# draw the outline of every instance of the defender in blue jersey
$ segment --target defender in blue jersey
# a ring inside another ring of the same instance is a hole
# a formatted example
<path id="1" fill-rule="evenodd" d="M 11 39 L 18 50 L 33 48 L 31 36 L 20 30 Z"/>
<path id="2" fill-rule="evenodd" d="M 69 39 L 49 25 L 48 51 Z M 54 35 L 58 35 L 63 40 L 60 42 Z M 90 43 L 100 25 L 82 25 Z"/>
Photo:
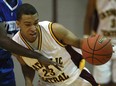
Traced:
<path id="1" fill-rule="evenodd" d="M 0 0 L 0 22 L 5 22 L 6 26 L 7 33 L 11 35 L 12 33 L 12 35 L 16 33 L 17 31 L 15 20 L 16 20 L 16 11 L 18 6 L 22 4 L 22 0 Z"/>
<path id="2" fill-rule="evenodd" d="M 5 28 L 7 32 L 7 35 L 10 37 L 12 37 L 18 30 L 16 26 L 16 21 L 15 23 L 16 19 L 16 11 L 18 6 L 22 4 L 22 0 L 0 0 L 0 23 L 5 23 Z M 13 67 L 13 62 L 11 57 L 11 53 L 5 50 L 1 49 L 0 50 L 0 86 L 16 86 L 15 82 L 15 78 L 13 70 L 14 66 Z"/>

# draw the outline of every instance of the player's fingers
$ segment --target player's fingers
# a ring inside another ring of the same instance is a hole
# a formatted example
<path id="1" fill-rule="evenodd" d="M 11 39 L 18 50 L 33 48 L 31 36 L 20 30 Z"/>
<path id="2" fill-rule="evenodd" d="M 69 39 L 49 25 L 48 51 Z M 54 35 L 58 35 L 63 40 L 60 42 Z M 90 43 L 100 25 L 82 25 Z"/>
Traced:
<path id="1" fill-rule="evenodd" d="M 55 62 L 54 65 L 55 66 L 64 68 L 63 67 L 62 65 Z"/>
<path id="2" fill-rule="evenodd" d="M 97 32 L 93 31 L 92 30 L 91 35 L 95 36 L 97 34 L 95 33 Z"/>
<path id="3" fill-rule="evenodd" d="M 58 66 L 54 65 L 60 72 L 61 70 Z"/>
<path id="4" fill-rule="evenodd" d="M 54 62 L 53 66 L 57 68 L 57 69 L 61 71 L 61 68 L 60 67 L 64 68 L 63 67 L 63 66 L 55 62 Z"/>
<path id="5" fill-rule="evenodd" d="M 47 72 L 50 72 L 49 67 L 47 66 L 45 66 Z"/>

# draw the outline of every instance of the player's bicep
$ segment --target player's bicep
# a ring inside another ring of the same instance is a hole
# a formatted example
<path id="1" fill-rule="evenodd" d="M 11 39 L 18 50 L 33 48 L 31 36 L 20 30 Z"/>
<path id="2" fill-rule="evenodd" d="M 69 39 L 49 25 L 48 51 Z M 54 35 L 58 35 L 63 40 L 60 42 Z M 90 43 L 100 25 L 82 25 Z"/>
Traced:
<path id="1" fill-rule="evenodd" d="M 53 33 L 57 39 L 58 40 L 60 41 L 63 40 L 67 33 L 67 31 L 65 27 L 57 23 L 53 23 L 52 25 L 52 29 Z"/>
<path id="2" fill-rule="evenodd" d="M 68 29 L 61 25 L 56 23 L 53 23 L 52 28 L 54 34 L 57 39 L 61 42 L 67 45 L 69 45 L 77 47 L 79 46 L 77 45 L 79 40 L 78 40 L 77 36 L 70 31 Z"/>
<path id="3" fill-rule="evenodd" d="M 77 47 L 77 46 L 79 39 L 78 40 L 77 36 L 75 36 L 72 32 L 68 31 L 68 32 L 64 38 L 62 39 L 65 44 L 70 45 L 76 47 Z"/>

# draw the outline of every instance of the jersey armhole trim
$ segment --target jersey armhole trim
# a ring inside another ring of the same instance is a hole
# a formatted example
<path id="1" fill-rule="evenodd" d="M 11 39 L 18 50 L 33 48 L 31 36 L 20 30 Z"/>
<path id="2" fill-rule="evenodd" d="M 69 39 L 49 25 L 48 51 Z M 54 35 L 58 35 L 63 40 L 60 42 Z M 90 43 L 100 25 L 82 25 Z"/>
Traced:
<path id="1" fill-rule="evenodd" d="M 53 29 L 52 26 L 53 23 L 51 21 L 48 26 L 50 33 L 53 38 L 60 46 L 65 47 L 67 45 L 65 45 L 59 41 L 55 35 L 54 34 L 53 30 L 51 29 Z"/>

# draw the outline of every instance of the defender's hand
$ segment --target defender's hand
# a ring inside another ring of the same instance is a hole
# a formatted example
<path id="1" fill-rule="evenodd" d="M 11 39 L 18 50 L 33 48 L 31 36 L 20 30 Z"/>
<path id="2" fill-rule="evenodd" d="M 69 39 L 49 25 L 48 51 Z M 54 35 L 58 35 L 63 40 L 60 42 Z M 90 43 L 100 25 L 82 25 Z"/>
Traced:
<path id="1" fill-rule="evenodd" d="M 39 62 L 45 66 L 47 70 L 49 70 L 48 66 L 51 65 L 52 65 L 57 68 L 57 69 L 61 71 L 60 67 L 64 67 L 63 66 L 55 62 L 54 62 L 47 58 L 43 56 L 42 55 L 40 60 L 39 58 Z"/>

